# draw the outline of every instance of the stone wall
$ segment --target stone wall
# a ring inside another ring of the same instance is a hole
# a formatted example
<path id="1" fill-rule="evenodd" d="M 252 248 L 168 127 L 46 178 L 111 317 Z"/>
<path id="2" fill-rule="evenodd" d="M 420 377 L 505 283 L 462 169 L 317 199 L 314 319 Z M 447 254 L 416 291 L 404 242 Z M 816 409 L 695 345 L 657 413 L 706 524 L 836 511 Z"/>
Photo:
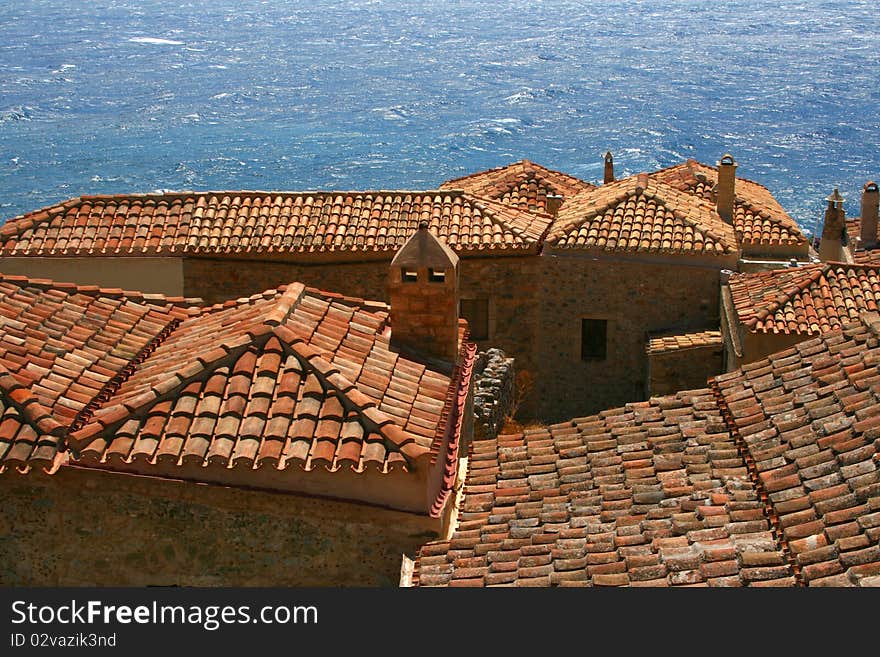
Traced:
<path id="1" fill-rule="evenodd" d="M 391 260 L 359 263 L 336 263 L 302 264 L 269 260 L 248 260 L 199 258 L 187 257 L 182 265 L 185 295 L 200 297 L 210 304 L 247 296 L 293 282 L 301 282 L 309 286 L 350 296 L 374 300 L 388 300 L 388 267 Z"/>
<path id="2" fill-rule="evenodd" d="M 684 257 L 677 262 L 646 262 L 560 255 L 544 255 L 540 295 L 540 329 L 537 350 L 536 388 L 540 391 L 537 413 L 540 420 L 550 422 L 586 415 L 644 398 L 647 387 L 647 357 L 644 346 L 646 333 L 676 329 L 705 329 L 719 326 L 719 270 L 728 264 L 688 266 Z M 581 322 L 583 318 L 607 320 L 607 353 L 603 360 L 581 360 Z"/>
<path id="3" fill-rule="evenodd" d="M 227 299 L 248 296 L 279 285 L 297 281 L 325 290 L 362 298 L 389 301 L 388 286 L 390 259 L 363 263 L 338 263 L 300 264 L 277 261 L 241 261 L 230 259 L 186 258 L 183 266 L 185 295 L 202 297 L 207 303 L 217 303 Z M 489 315 L 489 334 L 486 340 L 478 341 L 478 348 L 498 347 L 516 359 L 518 370 L 535 370 L 534 352 L 538 318 L 537 299 L 539 267 L 542 259 L 536 256 L 462 257 L 459 266 L 459 298 L 464 299 L 487 299 Z M 526 416 L 534 415 L 536 392 L 523 401 L 521 409 Z"/>
<path id="4" fill-rule="evenodd" d="M 64 467 L 54 475 L 7 473 L 0 477 L 0 499 L 4 500 L 0 523 L 0 586 L 158 585 L 211 586 L 396 586 L 403 552 L 412 555 L 435 534 L 429 529 L 437 523 L 423 516 L 317 498 Z"/>
<path id="5" fill-rule="evenodd" d="M 477 354 L 474 366 L 474 439 L 490 439 L 496 436 L 511 412 L 514 401 L 515 387 L 515 378 L 514 359 L 507 357 L 500 349 L 488 349 Z"/>
<path id="6" fill-rule="evenodd" d="M 709 346 L 675 350 L 661 353 L 648 354 L 648 396 L 670 395 L 679 391 L 706 387 L 709 378 L 723 373 L 723 346 L 718 344 Z"/>

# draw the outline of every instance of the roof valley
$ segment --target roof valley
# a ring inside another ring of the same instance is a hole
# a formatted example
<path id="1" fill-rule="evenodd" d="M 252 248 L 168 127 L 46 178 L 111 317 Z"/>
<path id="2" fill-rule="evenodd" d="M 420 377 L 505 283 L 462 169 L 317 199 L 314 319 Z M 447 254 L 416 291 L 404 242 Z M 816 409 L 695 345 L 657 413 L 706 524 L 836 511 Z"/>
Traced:
<path id="1" fill-rule="evenodd" d="M 709 382 L 709 388 L 715 401 L 721 413 L 722 418 L 741 458 L 745 464 L 749 479 L 757 494 L 763 508 L 764 516 L 770 523 L 770 530 L 779 549 L 791 570 L 797 586 L 802 587 L 804 583 L 800 567 L 780 524 L 780 519 L 773 503 L 770 498 L 762 480 L 754 457 L 749 446 L 740 433 L 737 424 L 717 381 L 713 378 Z"/>

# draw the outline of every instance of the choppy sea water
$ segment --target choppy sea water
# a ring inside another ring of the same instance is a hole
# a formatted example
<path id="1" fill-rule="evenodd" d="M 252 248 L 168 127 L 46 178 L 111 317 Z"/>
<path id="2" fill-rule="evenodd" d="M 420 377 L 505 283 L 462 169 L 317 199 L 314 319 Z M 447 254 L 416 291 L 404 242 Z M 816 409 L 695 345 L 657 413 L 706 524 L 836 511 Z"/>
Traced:
<path id="1" fill-rule="evenodd" d="M 808 233 L 812 232 L 826 196 L 836 185 L 845 196 L 848 212 L 857 214 L 862 183 L 880 177 L 880 25 L 875 2 L 782 2 L 676 0 L 577 2 L 570 0 L 514 0 L 510 2 L 358 0 L 345 1 L 15 0 L 0 3 L 0 221 L 74 195 L 189 189 L 413 189 L 433 187 L 448 178 L 526 158 L 592 181 L 601 179 L 601 154 L 611 149 L 619 175 L 660 168 L 691 157 L 712 164 L 727 150 L 739 160 L 739 174 L 765 184 Z"/>

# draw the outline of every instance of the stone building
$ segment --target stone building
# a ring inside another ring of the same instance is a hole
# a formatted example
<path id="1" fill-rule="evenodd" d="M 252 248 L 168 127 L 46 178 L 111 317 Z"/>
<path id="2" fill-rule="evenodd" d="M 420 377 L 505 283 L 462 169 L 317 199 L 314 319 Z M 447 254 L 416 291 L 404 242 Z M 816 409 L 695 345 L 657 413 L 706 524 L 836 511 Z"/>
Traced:
<path id="1" fill-rule="evenodd" d="M 7 276 L 0 278 L 0 470 L 3 512 L 0 516 L 0 583 L 7 585 L 387 585 L 397 582 L 401 553 L 413 554 L 428 538 L 448 535 L 452 528 L 458 484 L 472 432 L 472 374 L 475 350 L 455 312 L 456 257 L 425 229 L 418 231 L 400 252 L 415 278 L 392 297 L 402 308 L 321 291 L 296 283 L 209 307 L 195 306 L 185 299 Z M 436 315 L 434 331 L 420 323 L 417 336 L 405 317 L 419 297 L 440 300 L 446 313 Z"/>
<path id="2" fill-rule="evenodd" d="M 390 299 L 386 273 L 392 256 L 422 223 L 459 257 L 459 308 L 480 348 L 498 347 L 515 358 L 517 371 L 534 379 L 534 392 L 520 403 L 521 417 L 550 421 L 646 397 L 656 389 L 679 388 L 673 379 L 661 380 L 658 368 L 650 374 L 647 344 L 654 333 L 685 336 L 719 328 L 719 292 L 721 271 L 776 266 L 779 260 L 808 259 L 809 245 L 797 226 L 763 186 L 736 176 L 736 162 L 726 154 L 716 168 L 691 161 L 656 172 L 615 179 L 611 154 L 605 158 L 605 183 L 598 186 L 525 160 L 444 183 L 439 190 L 359 192 L 236 192 L 82 197 L 10 220 L 0 230 L 0 271 L 176 295 L 197 296 L 211 303 L 247 296 L 292 280 L 362 298 Z"/>
<path id="3" fill-rule="evenodd" d="M 842 329 L 829 331 L 711 380 L 708 387 L 650 399 L 539 429 L 474 443 L 456 530 L 449 540 L 429 542 L 403 570 L 402 586 L 545 586 L 880 587 L 880 417 L 880 315 L 872 311 Z"/>
<path id="4" fill-rule="evenodd" d="M 844 324 L 858 318 L 860 313 L 880 309 L 880 262 L 867 261 L 863 263 L 821 262 L 803 266 L 745 274 L 733 274 L 722 289 L 722 330 L 724 345 L 725 370 L 729 371 L 747 363 L 753 362 L 797 343 L 839 328 Z"/>

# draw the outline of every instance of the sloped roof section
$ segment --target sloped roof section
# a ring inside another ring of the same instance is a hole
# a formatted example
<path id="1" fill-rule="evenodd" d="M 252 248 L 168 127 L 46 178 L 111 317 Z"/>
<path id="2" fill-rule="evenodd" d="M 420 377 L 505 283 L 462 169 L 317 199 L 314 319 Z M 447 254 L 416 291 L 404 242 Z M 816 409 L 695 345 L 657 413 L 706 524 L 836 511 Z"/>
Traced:
<path id="1" fill-rule="evenodd" d="M 880 439 L 877 432 L 880 425 L 880 315 L 866 312 L 862 320 L 746 366 L 739 371 L 717 377 L 717 388 L 729 409 L 730 423 L 742 438 L 778 520 L 776 524 L 787 543 L 803 583 L 812 586 L 880 586 Z"/>
<path id="2" fill-rule="evenodd" d="M 449 377 L 437 373 L 388 349 L 387 306 L 376 303 L 369 309 L 324 297 L 297 284 L 209 311 L 185 321 L 155 350 L 84 427 L 70 436 L 71 444 L 85 456 L 97 461 L 214 465 L 255 469 L 267 466 L 281 471 L 295 464 L 307 471 L 320 466 L 334 472 L 345 466 L 360 473 L 369 466 L 387 472 L 396 467 L 408 468 L 412 460 L 430 452 L 451 381 Z"/>
<path id="3" fill-rule="evenodd" d="M 730 289 L 735 309 L 740 321 L 752 332 L 813 335 L 839 328 L 844 324 L 857 320 L 861 312 L 878 310 L 880 302 L 880 262 L 871 263 L 867 260 L 864 264 L 820 263 L 794 268 L 735 275 L 730 278 Z"/>
<path id="4" fill-rule="evenodd" d="M 4 407 L 0 431 L 0 441 L 8 444 L 35 439 L 34 432 L 39 436 L 40 447 L 58 446 L 58 440 L 131 363 L 144 354 L 167 328 L 192 313 L 195 300 L 152 295 L 13 276 L 0 275 L 0 392 Z M 25 464 L 24 446 L 0 455 L 0 465 L 8 461 Z M 28 458 L 42 462 L 49 455 L 46 449 L 34 449 Z"/>
<path id="5" fill-rule="evenodd" d="M 505 166 L 490 169 L 447 181 L 441 185 L 441 189 L 460 189 L 475 195 L 495 200 L 520 209 L 533 212 L 548 212 L 547 197 L 557 195 L 566 199 L 586 190 L 593 189 L 594 185 L 567 174 L 549 169 L 524 159 Z"/>
<path id="6" fill-rule="evenodd" d="M 474 443 L 457 530 L 450 541 L 427 544 L 419 554 L 415 576 L 420 586 L 668 586 L 702 584 L 725 586 L 792 584 L 792 573 L 774 537 L 756 488 L 750 484 L 746 464 L 725 424 L 711 391 L 697 390 L 634 404 L 547 428 Z"/>
<path id="7" fill-rule="evenodd" d="M 47 409 L 14 377 L 0 364 L 0 472 L 10 467 L 27 468 L 34 466 L 50 467 L 63 440 L 64 427 L 53 418 L 51 412 Z"/>
<path id="8" fill-rule="evenodd" d="M 450 541 L 429 543 L 419 552 L 413 581 L 423 586 L 551 585 L 880 586 L 880 313 L 863 313 L 858 321 L 711 380 L 709 388 L 633 404 L 547 428 L 474 443 L 458 527 Z"/>
<path id="9" fill-rule="evenodd" d="M 767 188 L 753 181 L 736 177 L 733 223 L 737 238 L 745 251 L 757 250 L 761 247 L 772 246 L 802 247 L 805 254 L 808 245 L 806 238 L 797 224 L 782 207 Z M 683 163 L 654 172 L 650 177 L 684 192 L 694 195 L 712 204 L 715 200 L 713 191 L 718 179 L 717 168 L 700 163 L 692 158 Z"/>
<path id="10" fill-rule="evenodd" d="M 401 247 L 423 220 L 443 242 L 457 251 L 517 251 L 535 248 L 550 222 L 550 217 L 521 211 L 513 207 L 457 191 L 427 191 L 319 192 L 205 192 L 81 197 L 13 219 L 0 227 L 0 255 L 69 256 L 94 255 L 112 256 L 214 254 L 337 254 L 392 253 Z"/>
<path id="11" fill-rule="evenodd" d="M 575 196 L 563 205 L 547 237 L 547 242 L 556 249 L 586 249 L 610 252 L 620 252 L 718 256 L 737 253 L 737 243 L 732 227 L 722 221 L 713 207 L 705 201 L 651 178 L 646 174 L 639 175 L 613 182 Z"/>

